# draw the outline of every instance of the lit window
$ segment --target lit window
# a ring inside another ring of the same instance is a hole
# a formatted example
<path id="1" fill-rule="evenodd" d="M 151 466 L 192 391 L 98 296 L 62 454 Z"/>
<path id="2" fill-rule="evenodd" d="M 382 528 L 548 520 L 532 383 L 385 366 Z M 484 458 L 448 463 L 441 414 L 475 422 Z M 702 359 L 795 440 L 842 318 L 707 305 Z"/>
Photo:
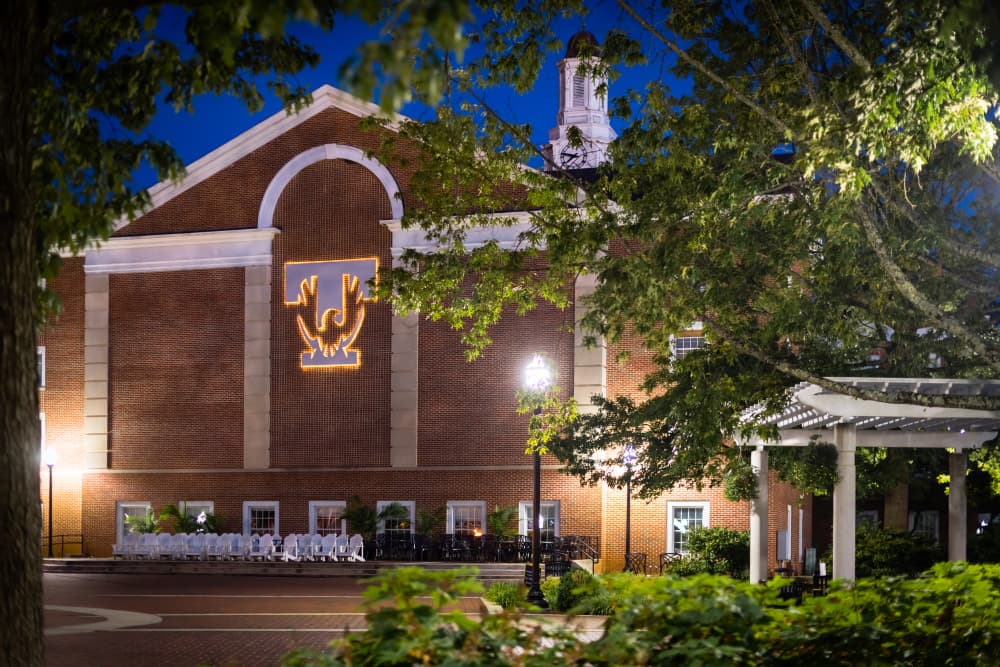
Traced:
<path id="1" fill-rule="evenodd" d="M 384 533 L 390 536 L 397 536 L 408 535 L 414 532 L 414 523 L 415 501 L 377 501 L 377 513 L 382 514 L 386 508 L 394 503 L 403 507 L 407 511 L 404 517 L 387 517 L 379 522 L 378 533 Z"/>
<path id="2" fill-rule="evenodd" d="M 120 545 L 124 543 L 124 536 L 130 532 L 129 518 L 144 519 L 151 511 L 151 503 L 144 501 L 140 501 L 124 502 L 120 501 L 116 503 L 116 543 Z"/>
<path id="3" fill-rule="evenodd" d="M 699 335 L 697 336 L 678 336 L 673 339 L 673 354 L 676 359 L 681 359 L 689 353 L 694 350 L 702 348 L 705 344 L 705 340 L 704 336 Z"/>
<path id="4" fill-rule="evenodd" d="M 309 501 L 309 533 L 314 534 L 324 535 L 331 534 L 340 534 L 341 518 L 346 505 L 345 501 Z"/>
<path id="5" fill-rule="evenodd" d="M 551 541 L 559 535 L 560 509 L 558 501 L 542 501 L 540 514 L 541 520 L 541 541 Z M 532 502 L 522 500 L 519 504 L 519 534 L 524 535 L 531 535 L 533 527 L 532 514 Z"/>
<path id="6" fill-rule="evenodd" d="M 687 553 L 690 533 L 695 528 L 707 527 L 709 523 L 709 502 L 676 503 L 668 502 L 667 514 L 669 523 L 667 533 L 667 551 L 673 553 Z"/>
<path id="7" fill-rule="evenodd" d="M 196 520 L 203 512 L 208 515 L 214 514 L 214 501 L 182 501 L 178 507 L 183 509 L 186 516 Z"/>
<path id="8" fill-rule="evenodd" d="M 37 361 L 38 385 L 40 389 L 44 389 L 46 385 L 46 350 L 45 346 L 37 346 Z"/>
<path id="9" fill-rule="evenodd" d="M 248 535 L 253 534 L 279 534 L 279 501 L 244 501 L 243 506 L 243 533 Z"/>
<path id="10" fill-rule="evenodd" d="M 447 533 L 460 536 L 469 537 L 484 535 L 485 530 L 485 501 L 447 501 Z"/>

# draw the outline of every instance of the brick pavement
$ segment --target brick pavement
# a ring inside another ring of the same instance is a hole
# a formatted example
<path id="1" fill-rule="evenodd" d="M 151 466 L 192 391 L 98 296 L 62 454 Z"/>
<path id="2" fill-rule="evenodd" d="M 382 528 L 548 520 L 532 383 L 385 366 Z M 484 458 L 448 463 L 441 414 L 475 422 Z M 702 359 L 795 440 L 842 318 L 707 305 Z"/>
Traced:
<path id="1" fill-rule="evenodd" d="M 347 578 L 305 579 L 266 576 L 45 574 L 47 664 L 52 667 L 73 666 L 102 667 L 170 665 L 174 667 L 205 665 L 216 667 L 253 667 L 279 664 L 281 656 L 298 647 L 320 648 L 346 631 L 364 629 L 361 594 L 365 584 Z M 478 611 L 478 600 L 464 599 L 461 606 L 466 612 Z M 101 622 L 101 629 L 92 632 L 86 625 Z"/>

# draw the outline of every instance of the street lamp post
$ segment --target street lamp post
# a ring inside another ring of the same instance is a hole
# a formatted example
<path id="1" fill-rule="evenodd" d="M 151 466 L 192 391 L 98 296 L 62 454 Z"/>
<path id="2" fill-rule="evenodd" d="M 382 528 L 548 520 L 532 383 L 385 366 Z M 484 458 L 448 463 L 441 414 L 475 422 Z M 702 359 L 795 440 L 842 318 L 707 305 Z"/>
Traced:
<path id="1" fill-rule="evenodd" d="M 634 447 L 629 443 L 625 448 L 623 454 L 623 462 L 626 467 L 626 506 L 625 529 L 625 571 L 632 571 L 631 559 L 630 528 L 630 510 L 631 490 L 632 468 L 635 464 L 637 460 L 637 455 Z"/>
<path id="2" fill-rule="evenodd" d="M 541 463 L 540 454 L 536 448 L 533 453 L 533 490 L 532 513 L 532 535 L 531 540 L 532 576 L 527 601 L 541 608 L 548 608 L 540 586 L 541 575 L 540 570 L 541 497 L 540 491 L 541 485 L 540 475 Z M 526 368 L 525 373 L 525 387 L 527 391 L 543 394 L 551 384 L 551 371 L 541 355 L 535 354 Z M 539 414 L 541 409 L 536 409 L 534 414 Z"/>
<path id="3" fill-rule="evenodd" d="M 48 468 L 48 557 L 53 558 L 53 470 L 56 460 L 55 451 L 50 448 L 46 448 L 45 452 L 44 463 Z"/>

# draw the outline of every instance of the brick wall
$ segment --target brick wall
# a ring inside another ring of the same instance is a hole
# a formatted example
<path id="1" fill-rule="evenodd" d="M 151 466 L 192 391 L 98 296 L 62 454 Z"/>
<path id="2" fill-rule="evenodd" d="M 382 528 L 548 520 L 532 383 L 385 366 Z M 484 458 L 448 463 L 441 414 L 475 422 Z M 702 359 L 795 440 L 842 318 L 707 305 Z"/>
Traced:
<path id="1" fill-rule="evenodd" d="M 46 417 L 45 447 L 55 450 L 57 458 L 53 473 L 53 535 L 81 533 L 81 480 L 84 400 L 83 396 L 84 368 L 84 283 L 82 258 L 67 258 L 57 278 L 48 281 L 48 287 L 57 294 L 61 302 L 61 311 L 51 319 L 41 334 L 39 344 L 45 347 L 46 383 L 40 394 L 40 410 Z M 43 465 L 40 470 L 40 496 L 43 502 L 43 532 L 47 531 L 48 507 L 48 469 Z"/>
<path id="2" fill-rule="evenodd" d="M 389 266 L 391 234 L 379 221 L 391 217 L 390 203 L 382 184 L 364 167 L 344 160 L 325 160 L 304 169 L 288 184 L 277 204 L 274 224 L 283 230 L 275 240 L 272 282 L 272 320 L 271 467 L 332 465 L 339 466 L 387 465 L 389 461 L 389 419 L 391 344 L 391 309 L 387 303 L 366 303 L 363 325 L 353 347 L 361 353 L 360 368 L 324 368 L 304 370 L 300 368 L 301 353 L 309 348 L 299 334 L 295 314 L 301 314 L 306 322 L 315 322 L 315 310 L 284 305 L 284 268 L 286 262 L 338 260 L 377 257 L 381 266 Z"/>
<path id="3" fill-rule="evenodd" d="M 243 465 L 243 268 L 111 275 L 110 284 L 109 372 L 109 431 L 110 467 L 117 469 L 204 468 Z"/>
<path id="4" fill-rule="evenodd" d="M 548 304 L 543 304 L 521 318 L 510 308 L 490 331 L 493 342 L 473 363 L 466 361 L 464 348 L 457 333 L 443 323 L 422 321 L 420 327 L 419 372 L 419 436 L 418 453 L 420 465 L 495 465 L 520 464 L 529 459 L 525 452 L 529 416 L 516 414 L 516 391 L 521 388 L 523 370 L 536 352 L 544 353 L 554 366 L 556 383 L 567 398 L 571 393 L 573 385 L 573 358 L 572 307 L 562 311 Z M 543 464 L 558 464 L 554 457 L 544 456 Z"/>

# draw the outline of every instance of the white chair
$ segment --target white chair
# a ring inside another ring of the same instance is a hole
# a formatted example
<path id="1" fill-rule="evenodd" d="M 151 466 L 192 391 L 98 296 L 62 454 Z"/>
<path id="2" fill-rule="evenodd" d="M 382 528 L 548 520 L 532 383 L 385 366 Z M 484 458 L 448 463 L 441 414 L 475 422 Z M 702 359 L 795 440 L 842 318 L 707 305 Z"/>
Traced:
<path id="1" fill-rule="evenodd" d="M 364 542 L 362 537 L 360 534 L 356 534 L 351 537 L 349 543 L 349 551 L 347 557 L 349 561 L 365 562 L 364 553 Z"/>
<path id="2" fill-rule="evenodd" d="M 314 536 L 307 534 L 302 534 L 297 536 L 297 547 L 300 560 L 304 560 L 309 561 L 313 560 L 312 540 Z"/>
<path id="3" fill-rule="evenodd" d="M 316 560 L 332 561 L 336 561 L 336 536 L 332 533 L 321 537 L 319 544 L 314 541 L 312 546 L 313 550 L 313 555 Z"/>
<path id="4" fill-rule="evenodd" d="M 251 543 L 246 555 L 248 560 L 255 560 L 257 559 L 264 560 L 270 552 L 272 535 L 268 534 L 259 536 L 255 535 L 251 536 Z"/>
<path id="5" fill-rule="evenodd" d="M 214 533 L 209 533 L 205 535 L 204 550 L 205 557 L 209 560 L 214 559 L 221 559 L 225 544 L 223 537 Z"/>
<path id="6" fill-rule="evenodd" d="M 197 560 L 202 560 L 204 555 L 204 550 L 205 538 L 204 534 L 195 533 L 187 535 L 186 546 L 184 553 L 184 559 L 193 558 Z"/>
<path id="7" fill-rule="evenodd" d="M 157 539 L 156 553 L 152 556 L 158 559 L 163 558 L 170 558 L 172 553 L 172 541 L 175 537 L 168 533 L 160 533 Z"/>
<path id="8" fill-rule="evenodd" d="M 115 543 L 113 546 L 113 559 L 117 557 L 124 559 L 128 559 L 134 557 L 135 553 L 135 547 L 139 540 L 140 534 L 128 532 L 123 537 L 121 544 Z"/>
<path id="9" fill-rule="evenodd" d="M 252 541 L 251 537 L 243 534 L 235 534 L 231 536 L 230 547 L 226 557 L 229 559 L 248 559 Z"/>
<path id="10" fill-rule="evenodd" d="M 335 543 L 334 560 L 346 560 L 349 553 L 349 539 L 346 534 L 340 534 L 335 539 Z"/>
<path id="11" fill-rule="evenodd" d="M 187 539 L 188 535 L 185 533 L 178 533 L 173 536 L 168 557 L 182 560 L 186 558 L 187 544 Z"/>
<path id="12" fill-rule="evenodd" d="M 155 557 L 157 552 L 157 544 L 158 536 L 153 533 L 146 533 L 141 535 L 140 539 L 136 544 L 134 552 L 136 558 L 145 558 L 149 559 Z"/>
<path id="13" fill-rule="evenodd" d="M 303 559 L 303 556 L 300 551 L 298 545 L 298 537 L 293 533 L 285 536 L 283 543 L 283 559 L 285 562 L 292 561 L 297 561 Z"/>
<path id="14" fill-rule="evenodd" d="M 321 561 L 326 559 L 327 551 L 323 549 L 322 541 L 324 537 L 318 534 L 314 534 L 310 536 L 309 551 L 309 556 L 311 560 Z"/>

